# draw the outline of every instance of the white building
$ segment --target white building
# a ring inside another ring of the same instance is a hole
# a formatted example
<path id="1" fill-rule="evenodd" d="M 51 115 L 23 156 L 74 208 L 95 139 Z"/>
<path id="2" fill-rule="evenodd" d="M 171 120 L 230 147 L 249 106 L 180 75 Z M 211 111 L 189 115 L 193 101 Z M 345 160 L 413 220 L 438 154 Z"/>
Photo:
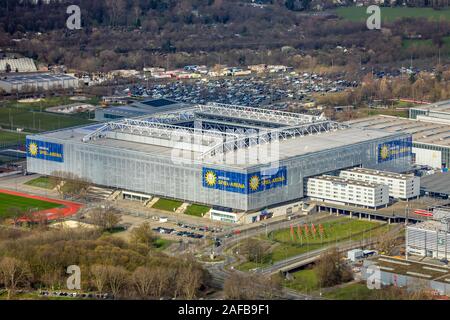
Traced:
<path id="1" fill-rule="evenodd" d="M 411 199 L 420 195 L 420 178 L 413 175 L 408 175 L 376 170 L 363 168 L 353 168 L 349 170 L 344 170 L 340 172 L 340 177 L 350 179 L 367 182 L 384 184 L 389 187 L 389 196 L 393 198 L 406 199 Z"/>
<path id="2" fill-rule="evenodd" d="M 35 73 L 37 74 L 10 74 L 0 77 L 0 89 L 8 93 L 36 92 L 61 89 L 75 89 L 79 87 L 80 82 L 77 78 L 67 74 Z"/>
<path id="3" fill-rule="evenodd" d="M 434 209 L 432 218 L 424 222 L 408 226 L 406 234 L 406 249 L 408 254 L 431 257 L 438 259 L 450 259 L 450 210 Z"/>
<path id="4" fill-rule="evenodd" d="M 339 177 L 324 175 L 324 176 L 309 178 L 306 185 L 306 195 L 314 200 L 323 200 L 328 202 L 337 203 L 348 205 L 358 205 L 371 208 L 376 208 L 387 205 L 389 202 L 389 190 L 387 185 L 380 184 L 347 179 Z"/>

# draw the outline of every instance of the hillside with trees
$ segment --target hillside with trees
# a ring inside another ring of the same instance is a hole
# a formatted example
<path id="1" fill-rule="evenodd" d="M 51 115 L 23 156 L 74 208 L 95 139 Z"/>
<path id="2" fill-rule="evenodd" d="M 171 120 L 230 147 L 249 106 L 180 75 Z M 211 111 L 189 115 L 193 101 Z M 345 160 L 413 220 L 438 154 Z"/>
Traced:
<path id="1" fill-rule="evenodd" d="M 365 23 L 346 20 L 338 17 L 331 11 L 316 15 L 299 7 L 309 7 L 308 1 L 292 1 L 276 0 L 254 2 L 262 6 L 252 5 L 251 1 L 225 0 L 189 0 L 185 1 L 165 0 L 152 1 L 128 0 L 70 1 L 70 4 L 79 4 L 82 12 L 82 30 L 72 31 L 65 29 L 67 1 L 54 1 L 47 5 L 39 1 L 37 5 L 29 1 L 0 0 L 0 47 L 6 52 L 16 52 L 48 64 L 63 64 L 73 69 L 85 71 L 104 71 L 127 68 L 140 68 L 147 66 L 179 67 L 188 64 L 216 64 L 245 65 L 257 63 L 286 64 L 298 68 L 320 66 L 341 68 L 348 74 L 361 65 L 374 66 L 381 65 L 396 66 L 411 59 L 436 62 L 438 55 L 450 33 L 450 22 L 443 20 L 437 21 L 407 18 L 384 24 L 382 31 L 367 30 Z M 411 47 L 405 48 L 405 40 L 415 36 L 432 41 L 433 46 Z M 441 54 L 442 62 L 448 60 L 448 55 Z M 344 52 L 336 47 L 348 48 Z"/>

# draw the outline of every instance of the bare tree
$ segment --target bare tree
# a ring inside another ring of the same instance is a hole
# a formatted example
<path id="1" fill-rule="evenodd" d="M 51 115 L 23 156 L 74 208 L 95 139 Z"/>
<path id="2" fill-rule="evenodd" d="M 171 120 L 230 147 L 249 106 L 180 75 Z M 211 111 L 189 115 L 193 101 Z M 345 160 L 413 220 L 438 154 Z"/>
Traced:
<path id="1" fill-rule="evenodd" d="M 333 248 L 323 253 L 317 265 L 316 270 L 319 282 L 322 287 L 329 287 L 349 281 L 352 279 L 352 275 L 351 271 L 348 266 L 343 262 L 341 254 L 337 248 Z"/>
<path id="2" fill-rule="evenodd" d="M 97 289 L 100 293 L 103 293 L 107 283 L 108 279 L 108 270 L 109 272 L 108 266 L 102 265 L 92 265 L 90 269 L 91 273 L 93 276 L 93 281 Z"/>
<path id="3" fill-rule="evenodd" d="M 0 273 L 1 279 L 8 293 L 8 299 L 10 299 L 16 289 L 21 285 L 27 285 L 30 275 L 28 266 L 22 261 L 15 258 L 7 257 L 3 257 L 0 261 Z"/>
<path id="4" fill-rule="evenodd" d="M 91 182 L 86 179 L 81 178 L 75 174 L 61 171 L 56 171 L 51 174 L 52 177 L 51 180 L 56 187 L 59 193 L 63 196 L 76 197 L 81 198 L 85 197 L 90 186 Z"/>
<path id="5" fill-rule="evenodd" d="M 138 295 L 142 298 L 150 297 L 154 291 L 154 288 L 157 280 L 156 275 L 151 269 L 144 267 L 138 267 L 133 273 L 131 278 Z"/>
<path id="6" fill-rule="evenodd" d="M 119 296 L 119 295 L 123 290 L 128 282 L 129 278 L 129 273 L 124 267 L 118 266 L 108 266 L 107 277 L 107 283 L 110 290 L 115 299 Z"/>
<path id="7" fill-rule="evenodd" d="M 151 228 L 150 223 L 146 222 L 139 225 L 141 226 L 136 227 L 131 230 L 131 235 L 130 235 L 132 243 L 137 244 L 143 244 L 149 246 L 151 246 L 153 243 L 157 238 Z"/>
<path id="8" fill-rule="evenodd" d="M 94 208 L 87 214 L 89 218 L 92 223 L 98 226 L 103 230 L 110 230 L 114 228 L 121 220 L 120 212 L 113 208 L 108 208 Z"/>

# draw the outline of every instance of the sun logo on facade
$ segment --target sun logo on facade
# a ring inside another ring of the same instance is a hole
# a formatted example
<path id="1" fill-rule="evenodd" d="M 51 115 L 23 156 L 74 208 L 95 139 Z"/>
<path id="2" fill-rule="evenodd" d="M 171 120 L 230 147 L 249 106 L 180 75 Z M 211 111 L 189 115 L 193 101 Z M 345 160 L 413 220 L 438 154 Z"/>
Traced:
<path id="1" fill-rule="evenodd" d="M 29 152 L 32 156 L 36 156 L 38 152 L 38 148 L 37 144 L 33 142 L 34 143 L 30 143 L 28 148 L 29 150 Z"/>
<path id="2" fill-rule="evenodd" d="M 381 159 L 385 160 L 389 158 L 390 154 L 389 147 L 387 145 L 383 145 L 380 151 L 380 153 Z"/>
<path id="3" fill-rule="evenodd" d="M 205 174 L 204 178 L 207 185 L 212 187 L 216 185 L 217 178 L 216 174 L 212 171 L 207 171 Z"/>
<path id="4" fill-rule="evenodd" d="M 252 176 L 249 181 L 250 188 L 253 192 L 254 191 L 258 190 L 260 184 L 260 180 L 259 177 L 255 175 L 256 176 Z"/>

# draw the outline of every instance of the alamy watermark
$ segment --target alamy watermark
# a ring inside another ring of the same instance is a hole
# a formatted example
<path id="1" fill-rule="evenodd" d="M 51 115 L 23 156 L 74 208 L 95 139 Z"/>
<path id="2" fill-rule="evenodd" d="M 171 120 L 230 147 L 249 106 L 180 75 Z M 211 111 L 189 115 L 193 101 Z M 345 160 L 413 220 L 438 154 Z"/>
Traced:
<path id="1" fill-rule="evenodd" d="M 67 282 L 66 282 L 68 291 L 69 290 L 81 290 L 81 270 L 79 266 L 75 265 L 71 265 L 67 267 L 66 273 L 71 275 L 67 278 Z"/>
<path id="2" fill-rule="evenodd" d="M 381 10 L 379 6 L 375 5 L 370 5 L 372 6 L 367 7 L 366 13 L 371 15 L 367 18 L 366 25 L 369 30 L 380 30 L 381 28 Z"/>
<path id="3" fill-rule="evenodd" d="M 379 266 L 375 265 L 371 265 L 367 267 L 366 272 L 368 274 L 367 281 L 367 286 L 369 290 L 377 289 L 377 290 L 381 289 L 381 270 Z"/>
<path id="4" fill-rule="evenodd" d="M 70 15 L 66 21 L 66 25 L 69 30 L 80 30 L 81 28 L 81 10 L 79 6 L 75 5 L 69 5 L 71 6 L 67 7 L 66 13 Z"/>

